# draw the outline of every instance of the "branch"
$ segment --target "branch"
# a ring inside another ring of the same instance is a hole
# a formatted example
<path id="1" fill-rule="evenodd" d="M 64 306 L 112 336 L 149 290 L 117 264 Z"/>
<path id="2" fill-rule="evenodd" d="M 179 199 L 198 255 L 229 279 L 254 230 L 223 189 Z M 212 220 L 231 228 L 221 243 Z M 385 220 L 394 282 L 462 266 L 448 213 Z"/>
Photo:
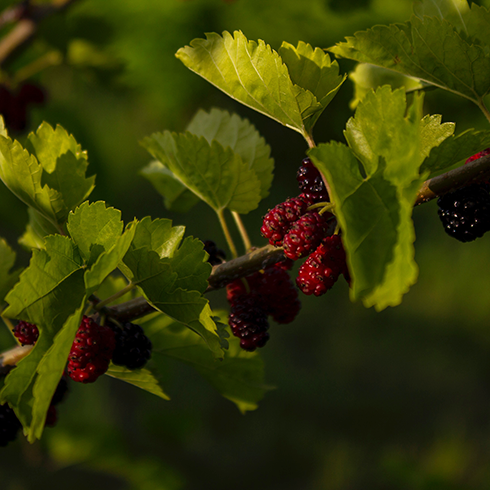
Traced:
<path id="1" fill-rule="evenodd" d="M 53 0 L 52 4 L 30 5 L 26 1 L 5 11 L 0 15 L 0 27 L 4 24 L 18 20 L 16 25 L 0 42 L 0 69 L 4 66 L 16 52 L 30 42 L 37 31 L 40 23 L 45 18 L 63 11 L 78 0 Z"/>
<path id="2" fill-rule="evenodd" d="M 225 287 L 228 283 L 238 278 L 247 276 L 258 270 L 265 268 L 286 259 L 282 248 L 268 245 L 261 248 L 257 248 L 246 254 L 214 267 L 208 280 L 209 286 L 205 292 L 209 292 Z M 479 159 L 426 181 L 421 188 L 418 194 L 415 205 L 425 203 L 462 186 L 490 178 L 490 154 Z M 139 318 L 156 311 L 142 296 L 112 307 L 105 307 L 101 312 L 109 315 L 119 321 L 124 322 Z"/>
<path id="3" fill-rule="evenodd" d="M 247 276 L 256 271 L 286 259 L 281 248 L 268 245 L 264 247 L 255 249 L 251 252 L 214 267 L 208 280 L 209 286 L 207 292 L 225 287 L 228 283 L 238 278 Z M 490 154 L 426 181 L 420 189 L 415 202 L 416 206 L 430 201 L 446 193 L 469 184 L 482 181 L 490 178 Z M 142 296 L 128 302 L 109 308 L 107 312 L 118 320 L 125 321 L 141 317 L 155 311 Z"/>
<path id="4" fill-rule="evenodd" d="M 286 259 L 282 248 L 268 245 L 261 248 L 257 248 L 246 254 L 214 267 L 208 280 L 209 286 L 206 292 L 216 290 L 224 287 L 230 282 L 238 278 L 247 276 L 258 270 L 265 268 Z M 428 180 L 423 184 L 417 196 L 415 206 L 428 202 L 446 193 L 466 185 L 490 179 L 490 154 L 467 164 Z M 103 307 L 100 312 L 109 315 L 118 321 L 127 322 L 147 315 L 156 311 L 142 296 L 112 307 Z M 29 353 L 32 346 L 18 346 L 0 356 L 0 375 L 6 374 L 18 361 Z M 97 301 L 96 297 L 91 297 L 95 305 Z"/>
<path id="5" fill-rule="evenodd" d="M 235 279 L 249 275 L 256 271 L 270 266 L 278 262 L 286 260 L 282 248 L 275 247 L 271 245 L 267 245 L 261 248 L 256 248 L 249 253 L 213 267 L 212 273 L 208 279 L 209 285 L 206 292 L 208 292 L 222 288 Z M 104 312 L 119 321 L 124 322 L 133 319 L 139 318 L 155 311 L 155 310 L 142 296 L 126 302 L 112 307 L 107 307 Z"/>
<path id="6" fill-rule="evenodd" d="M 441 196 L 449 192 L 470 184 L 490 180 L 490 154 L 485 156 L 426 181 L 422 186 L 418 193 L 415 205 L 419 205 Z"/>

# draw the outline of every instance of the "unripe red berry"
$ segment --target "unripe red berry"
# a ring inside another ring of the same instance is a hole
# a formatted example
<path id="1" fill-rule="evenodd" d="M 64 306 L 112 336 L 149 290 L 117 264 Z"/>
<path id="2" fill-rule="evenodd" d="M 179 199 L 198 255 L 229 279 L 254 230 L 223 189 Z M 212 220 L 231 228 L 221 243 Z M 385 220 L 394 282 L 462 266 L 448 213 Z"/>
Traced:
<path id="1" fill-rule="evenodd" d="M 70 351 L 67 369 L 68 375 L 75 381 L 85 383 L 93 382 L 101 375 L 107 371 L 115 346 L 115 341 L 114 332 L 108 327 L 99 325 L 91 318 L 84 316 L 76 335 Z"/>
<path id="2" fill-rule="evenodd" d="M 280 246 L 285 235 L 294 223 L 305 213 L 308 206 L 312 204 L 311 200 L 302 194 L 300 196 L 288 199 L 284 202 L 277 205 L 266 214 L 263 219 L 263 223 L 261 229 L 262 235 L 268 239 L 271 245 Z"/>
<path id="3" fill-rule="evenodd" d="M 324 294 L 333 287 L 340 274 L 348 274 L 347 270 L 345 252 L 339 235 L 335 235 L 326 238 L 308 258 L 300 268 L 296 281 L 298 288 L 305 294 L 319 296 Z"/>
<path id="4" fill-rule="evenodd" d="M 284 253 L 287 257 L 293 260 L 297 260 L 309 254 L 317 248 L 325 236 L 327 229 L 327 219 L 325 215 L 321 215 L 316 211 L 311 211 L 300 217 L 291 227 L 284 237 L 283 241 Z"/>

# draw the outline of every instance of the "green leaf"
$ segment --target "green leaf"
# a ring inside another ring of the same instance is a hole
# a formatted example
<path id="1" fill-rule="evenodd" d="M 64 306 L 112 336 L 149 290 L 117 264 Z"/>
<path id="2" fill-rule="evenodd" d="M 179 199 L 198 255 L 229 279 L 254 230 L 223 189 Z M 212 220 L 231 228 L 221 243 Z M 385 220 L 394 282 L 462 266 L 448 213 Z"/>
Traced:
<path id="1" fill-rule="evenodd" d="M 69 238 L 56 235 L 52 235 L 45 238 L 45 249 L 34 250 L 30 263 L 20 276 L 20 280 L 8 294 L 5 299 L 9 305 L 4 312 L 5 317 L 20 319 L 36 324 L 40 329 L 46 329 L 53 334 L 59 330 L 67 318 L 78 306 L 85 293 L 83 278 L 83 263 L 77 248 Z"/>
<path id="2" fill-rule="evenodd" d="M 22 236 L 18 240 L 19 244 L 29 250 L 33 248 L 37 248 L 39 249 L 44 247 L 44 239 L 46 236 L 58 233 L 58 230 L 54 224 L 33 208 L 29 207 L 28 210 L 29 221 L 26 227 L 26 230 Z"/>
<path id="3" fill-rule="evenodd" d="M 367 93 L 383 85 L 389 85 L 394 89 L 404 87 L 406 92 L 421 89 L 428 85 L 423 83 L 419 80 L 385 68 L 365 63 L 358 63 L 354 71 L 349 74 L 349 78 L 354 84 L 354 96 L 349 105 L 354 110 Z"/>
<path id="4" fill-rule="evenodd" d="M 445 140 L 453 135 L 455 130 L 455 123 L 441 123 L 442 117 L 441 115 L 427 115 L 422 118 L 420 123 L 421 153 L 424 160 L 428 157 L 433 148 L 438 146 Z"/>
<path id="5" fill-rule="evenodd" d="M 423 19 L 413 16 L 409 23 L 386 26 L 376 26 L 366 31 L 358 32 L 353 37 L 349 37 L 345 43 L 341 43 L 328 50 L 339 56 L 391 69 L 403 74 L 417 78 L 435 86 L 445 89 L 465 97 L 479 104 L 490 88 L 490 58 L 481 47 L 463 39 L 448 21 L 434 17 L 424 17 Z"/>
<path id="6" fill-rule="evenodd" d="M 203 339 L 208 347 L 216 358 L 222 358 L 223 354 L 223 348 L 227 343 L 219 336 L 215 321 L 214 322 L 208 300 L 201 295 L 198 291 L 189 291 L 178 289 L 172 292 L 165 292 L 157 290 L 145 284 L 144 292 L 150 303 L 158 310 L 166 314 L 189 328 Z"/>
<path id="7" fill-rule="evenodd" d="M 229 147 L 247 163 L 250 169 L 254 171 L 260 182 L 260 195 L 262 199 L 268 196 L 273 177 L 274 162 L 270 155 L 270 148 L 253 125 L 247 120 L 223 110 L 212 108 L 209 113 L 201 109 L 196 114 L 186 129 L 197 136 L 203 136 L 210 145 L 214 139 L 224 147 Z"/>
<path id="8" fill-rule="evenodd" d="M 178 277 L 175 284 L 175 288 L 180 288 L 186 290 L 196 290 L 203 294 L 208 286 L 208 278 L 213 267 L 207 261 L 207 255 L 204 249 L 203 242 L 196 238 L 187 237 L 171 259 L 168 259 L 172 267 L 172 271 L 177 273 Z"/>
<path id="9" fill-rule="evenodd" d="M 55 226 L 62 222 L 65 216 L 68 212 L 62 201 L 62 197 L 59 192 L 46 186 L 41 183 L 42 175 L 43 171 L 41 166 L 34 157 L 24 150 L 18 142 L 2 136 L 0 136 L 0 177 L 7 187 L 21 200 L 26 204 L 39 212 Z"/>
<path id="10" fill-rule="evenodd" d="M 246 39 L 242 32 L 236 30 L 233 36 L 225 30 L 222 37 L 215 33 L 206 33 L 206 39 L 194 39 L 189 46 L 179 49 L 176 55 L 187 67 L 211 83 L 231 97 L 248 106 L 303 134 L 306 133 L 303 123 L 300 105 L 296 97 L 307 96 L 305 91 L 293 86 L 287 68 L 276 51 L 273 50 L 260 39 L 257 43 Z M 317 103 L 310 92 L 310 104 Z"/>
<path id="11" fill-rule="evenodd" d="M 7 135 L 3 125 L 0 129 L 0 177 L 8 188 L 20 199 L 29 206 L 36 210 L 54 225 L 59 227 L 65 222 L 69 211 L 86 198 L 94 187 L 94 178 L 85 178 L 85 173 L 87 166 L 86 156 L 73 139 L 59 126 L 54 130 L 46 123 L 42 123 L 36 134 L 30 133 L 26 145 L 32 153 L 22 147 L 19 142 L 10 140 Z"/>
<path id="12" fill-rule="evenodd" d="M 240 157 L 229 148 L 225 148 L 214 139 L 210 145 L 204 137 L 199 137 L 188 132 L 181 134 L 166 131 L 162 133 L 155 133 L 142 141 L 142 145 L 156 158 L 169 168 L 180 181 L 216 211 L 220 211 L 226 208 L 239 213 L 247 213 L 257 207 L 260 200 L 260 183 L 254 171 L 249 169 L 247 164 Z"/>
<path id="13" fill-rule="evenodd" d="M 125 232 L 121 235 L 124 225 L 121 219 L 121 212 L 113 208 L 106 208 L 105 203 L 100 201 L 93 203 L 86 201 L 68 216 L 67 228 L 73 240 L 77 246 L 88 267 L 84 275 L 87 294 L 93 293 L 110 273 L 118 267 L 132 243 L 136 229 L 136 223 L 129 224 Z"/>
<path id="14" fill-rule="evenodd" d="M 121 235 L 124 225 L 121 219 L 121 212 L 113 208 L 107 208 L 104 202 L 100 201 L 92 203 L 86 201 L 69 214 L 67 225 L 68 232 L 78 248 L 87 265 L 92 265 L 102 253 L 110 249 Z"/>
<path id="15" fill-rule="evenodd" d="M 422 161 L 420 154 L 420 131 L 419 127 L 422 110 L 422 97 L 415 96 L 411 113 L 405 118 L 406 104 L 404 91 L 400 89 L 394 91 L 388 86 L 383 86 L 376 91 L 368 94 L 358 106 L 354 117 L 348 120 L 344 134 L 349 146 L 362 162 L 367 176 L 373 175 L 378 169 L 380 157 L 384 158 L 387 164 L 386 170 L 387 178 L 395 183 L 409 183 L 419 176 L 419 168 Z"/>
<path id="16" fill-rule="evenodd" d="M 177 278 L 177 274 L 173 272 L 170 264 L 162 260 L 156 252 L 146 247 L 135 248 L 131 247 L 126 254 L 123 259 L 124 264 L 131 274 L 127 277 L 136 285 L 140 285 L 146 283 L 156 288 L 160 288 L 166 290 L 171 289 L 174 285 Z"/>
<path id="17" fill-rule="evenodd" d="M 16 413 L 24 426 L 30 426 L 32 418 L 32 387 L 38 365 L 50 347 L 52 342 L 53 337 L 52 333 L 44 329 L 40 329 L 40 333 L 35 345 L 29 354 L 17 363 L 16 367 L 7 375 L 3 389 L 0 395 L 0 404 L 10 403 L 13 408 L 16 409 Z M 24 397 L 24 403 L 20 402 Z"/>
<path id="18" fill-rule="evenodd" d="M 153 345 L 153 360 L 158 366 L 164 362 L 164 357 L 169 357 L 193 366 L 220 394 L 234 403 L 242 413 L 257 408 L 257 404 L 263 397 L 266 392 L 272 388 L 264 383 L 264 368 L 262 360 L 258 353 L 249 353 L 240 348 L 238 339 L 234 337 L 230 341 L 230 348 L 225 353 L 224 360 L 215 360 L 209 355 L 209 351 L 201 338 L 194 333 L 173 322 L 168 318 L 156 318 L 144 325 L 146 334 L 151 338 Z M 164 363 L 162 369 L 166 369 Z"/>
<path id="19" fill-rule="evenodd" d="M 486 53 L 488 54 L 490 50 L 490 10 L 487 8 L 479 6 L 472 2 L 470 10 L 466 12 L 464 16 L 465 30 L 468 34 L 473 42 L 482 46 Z"/>
<path id="20" fill-rule="evenodd" d="M 32 421 L 29 428 L 28 435 L 28 439 L 31 443 L 38 439 L 40 439 L 44 428 L 46 417 L 52 398 L 63 373 L 76 333 L 80 325 L 86 298 L 85 296 L 79 306 L 67 320 L 61 329 L 55 337 L 51 346 L 41 360 L 37 368 L 37 376 L 34 383 L 32 392 L 34 401 L 32 408 Z"/>
<path id="21" fill-rule="evenodd" d="M 88 165 L 86 152 L 81 150 L 81 146 L 76 141 L 73 136 L 68 134 L 66 130 L 59 125 L 54 129 L 44 121 L 39 127 L 36 133 L 30 133 L 26 145 L 26 149 L 37 158 L 44 171 L 42 179 L 43 183 L 56 190 L 62 195 L 64 203 L 69 210 L 73 209 L 88 197 L 93 190 L 95 177 L 86 178 L 85 176 Z"/>
<path id="22" fill-rule="evenodd" d="M 301 100 L 307 100 L 306 106 L 301 108 L 302 117 L 306 130 L 311 133 L 313 127 L 319 117 L 337 93 L 345 80 L 346 76 L 339 75 L 339 67 L 336 61 L 332 62 L 328 54 L 319 48 L 314 48 L 310 45 L 300 41 L 296 47 L 284 41 L 279 51 L 279 54 L 286 65 L 291 79 L 295 87 L 300 87 L 314 96 L 314 100 L 311 103 L 306 97 Z"/>
<path id="23" fill-rule="evenodd" d="M 156 252 L 145 248 L 130 249 L 124 258 L 125 265 L 132 273 L 131 281 L 142 289 L 146 298 L 153 307 L 182 323 L 200 335 L 205 341 L 215 356 L 219 357 L 223 355 L 220 338 L 217 331 L 216 325 L 212 318 L 208 302 L 198 290 L 185 290 L 175 287 L 178 280 L 178 274 L 173 271 L 171 264 L 167 259 L 161 259 Z"/>
<path id="24" fill-rule="evenodd" d="M 89 295 L 99 288 L 99 287 L 108 275 L 116 269 L 121 263 L 125 255 L 129 249 L 133 240 L 136 228 L 135 223 L 130 223 L 124 233 L 116 239 L 112 246 L 108 250 L 101 253 L 93 266 L 85 272 L 84 277 L 87 295 Z"/>
<path id="25" fill-rule="evenodd" d="M 145 247 L 156 252 L 160 258 L 168 257 L 172 257 L 181 242 L 185 232 L 185 226 L 172 226 L 172 221 L 168 219 L 157 219 L 153 220 L 149 217 L 146 217 L 137 223 L 136 230 L 132 246 L 136 249 Z"/>
<path id="26" fill-rule="evenodd" d="M 426 157 L 421 167 L 421 172 L 428 172 L 430 178 L 442 172 L 459 163 L 482 150 L 490 147 L 490 131 L 478 131 L 470 129 L 458 135 L 454 135 L 454 123 L 445 123 L 440 126 L 440 116 L 426 116 L 422 121 L 421 130 L 421 134 L 424 150 L 424 157 Z"/>
<path id="27" fill-rule="evenodd" d="M 161 162 L 154 160 L 140 171 L 140 174 L 146 178 L 163 198 L 165 208 L 169 210 L 184 213 L 190 211 L 200 200 L 195 194 L 188 189 L 175 177 L 171 171 L 164 166 Z"/>
<path id="28" fill-rule="evenodd" d="M 0 303 L 2 302 L 5 296 L 18 280 L 22 269 L 19 269 L 12 271 L 16 258 L 16 254 L 10 247 L 4 239 L 0 237 Z"/>
<path id="29" fill-rule="evenodd" d="M 423 16 L 436 17 L 447 20 L 459 30 L 467 31 L 466 22 L 465 23 L 466 17 L 470 9 L 469 8 L 467 0 L 416 0 L 414 3 L 414 14 L 423 20 Z"/>
<path id="30" fill-rule="evenodd" d="M 114 365 L 112 362 L 108 370 L 105 374 L 112 377 L 128 383 L 140 388 L 166 400 L 170 399 L 168 395 L 163 390 L 156 376 L 150 369 L 146 368 L 131 370 L 127 368 Z"/>
<path id="31" fill-rule="evenodd" d="M 421 115 L 421 98 L 416 98 L 406 117 L 404 92 L 400 89 L 393 92 L 387 87 L 382 87 L 375 93 L 368 94 L 359 105 L 354 117 L 349 120 L 345 134 L 350 148 L 338 143 L 323 144 L 309 152 L 315 163 L 324 174 L 329 182 L 331 198 L 335 205 L 335 212 L 342 231 L 342 238 L 347 254 L 349 269 L 352 275 L 351 296 L 353 300 L 362 299 L 366 306 L 374 306 L 379 310 L 400 304 L 402 296 L 417 279 L 417 267 L 413 258 L 413 247 L 414 235 L 411 215 L 417 192 L 424 179 L 419 173 L 421 163 L 419 122 Z"/>

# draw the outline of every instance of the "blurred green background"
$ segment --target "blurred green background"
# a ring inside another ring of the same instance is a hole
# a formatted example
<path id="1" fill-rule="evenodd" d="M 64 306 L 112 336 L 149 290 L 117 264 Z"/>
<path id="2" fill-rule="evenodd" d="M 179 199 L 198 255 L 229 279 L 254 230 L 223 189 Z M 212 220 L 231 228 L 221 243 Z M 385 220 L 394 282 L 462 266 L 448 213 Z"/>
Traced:
<path id="1" fill-rule="evenodd" d="M 42 441 L 31 446 L 21 438 L 0 451 L 0 486 L 4 490 L 43 489 L 227 490 L 264 489 L 298 490 L 417 489 L 490 489 L 490 273 L 490 236 L 465 245 L 446 236 L 438 219 L 435 201 L 415 209 L 416 257 L 421 276 L 399 307 L 379 313 L 349 302 L 347 285 L 341 281 L 323 298 L 302 297 L 303 309 L 294 324 L 271 327 L 271 340 L 262 352 L 268 382 L 278 388 L 265 396 L 257 411 L 241 415 L 233 404 L 217 395 L 192 369 L 169 361 L 164 383 L 172 399 L 169 403 L 107 377 L 92 385 L 72 386 L 71 394 L 61 407 L 58 425 L 46 431 Z M 213 212 L 201 203 L 186 216 L 165 211 L 161 198 L 138 172 L 151 160 L 137 141 L 156 130 L 182 130 L 198 108 L 223 107 L 251 120 L 271 146 L 277 169 L 271 195 L 244 219 L 255 246 L 266 244 L 258 232 L 263 214 L 275 204 L 298 193 L 295 174 L 307 147 L 299 135 L 234 102 L 184 67 L 173 55 L 178 49 L 206 32 L 241 29 L 249 39 L 262 39 L 277 49 L 283 40 L 295 44 L 300 40 L 326 48 L 358 30 L 378 24 L 407 21 L 411 13 L 411 0 L 79 0 L 66 13 L 46 20 L 34 42 L 6 68 L 13 72 L 50 52 L 60 61 L 32 76 L 48 93 L 47 104 L 31 112 L 30 130 L 44 120 L 65 127 L 89 153 L 89 174 L 97 174 L 97 186 L 90 200 L 104 200 L 122 211 L 126 223 L 135 217 L 168 217 L 187 226 L 187 233 L 226 246 Z M 426 94 L 426 112 L 443 114 L 443 121 L 456 121 L 458 132 L 470 127 L 486 130 L 488 123 L 468 101 L 434 90 Z M 15 244 L 26 226 L 27 209 L 2 185 L 0 189 L 0 232 L 19 253 L 19 265 L 30 257 Z M 316 141 L 343 140 L 342 131 L 352 112 L 348 107 L 354 91 L 348 80 L 316 126 Z M 214 307 L 226 306 L 222 290 L 208 295 Z M 13 344 L 8 331 L 0 332 L 1 350 Z M 340 59 L 340 72 L 349 72 L 355 65 Z"/>

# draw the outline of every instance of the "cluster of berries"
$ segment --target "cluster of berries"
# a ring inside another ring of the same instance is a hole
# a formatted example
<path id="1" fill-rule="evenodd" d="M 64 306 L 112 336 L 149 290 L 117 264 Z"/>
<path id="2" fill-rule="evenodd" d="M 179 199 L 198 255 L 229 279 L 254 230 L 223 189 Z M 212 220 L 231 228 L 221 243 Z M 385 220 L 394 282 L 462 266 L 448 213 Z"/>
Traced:
<path id="1" fill-rule="evenodd" d="M 321 175 L 309 158 L 305 158 L 297 172 L 297 179 L 301 194 L 277 205 L 265 215 L 261 229 L 262 234 L 275 246 L 282 246 L 287 260 L 243 278 L 231 282 L 227 287 L 227 298 L 230 304 L 229 324 L 233 334 L 240 338 L 240 344 L 243 349 L 251 351 L 264 346 L 269 338 L 269 316 L 278 323 L 289 323 L 293 321 L 301 307 L 297 291 L 290 278 L 288 271 L 295 260 L 309 256 L 300 269 L 295 283 L 304 294 L 321 295 L 331 288 L 342 273 L 349 280 L 344 249 L 339 235 L 332 235 L 336 225 L 335 217 L 329 212 L 320 213 L 317 208 L 309 209 L 315 203 L 328 203 L 329 196 Z"/>
<path id="2" fill-rule="evenodd" d="M 233 334 L 240 339 L 240 345 L 244 350 L 253 351 L 259 347 L 263 347 L 269 339 L 269 326 L 268 317 L 270 316 L 276 323 L 285 324 L 292 322 L 299 311 L 301 306 L 296 289 L 293 284 L 287 271 L 292 266 L 292 261 L 286 261 L 256 272 L 244 278 L 238 279 L 227 285 L 227 298 L 230 304 L 229 324 Z"/>
<path id="3" fill-rule="evenodd" d="M 462 242 L 472 241 L 483 236 L 490 228 L 490 187 L 489 183 L 485 182 L 480 184 L 472 184 L 447 193 L 439 198 L 437 202 L 438 206 L 438 214 L 444 227 L 446 233 Z M 490 147 L 468 158 L 465 163 L 468 163 L 484 156 L 490 154 Z"/>
<path id="4" fill-rule="evenodd" d="M 301 194 L 277 205 L 265 215 L 261 229 L 263 236 L 267 238 L 270 244 L 283 247 L 285 256 L 294 260 L 309 256 L 300 269 L 295 283 L 304 294 L 321 295 L 331 288 L 342 273 L 349 280 L 345 254 L 340 236 L 332 236 L 337 221 L 330 212 L 321 213 L 316 209 L 308 211 L 309 207 L 316 203 L 329 201 L 329 197 L 320 173 L 309 158 L 305 158 L 297 174 L 297 178 Z"/>
<path id="5" fill-rule="evenodd" d="M 117 365 L 124 366 L 130 369 L 135 369 L 143 367 L 151 356 L 152 344 L 140 326 L 132 323 L 125 323 L 120 326 L 110 321 L 103 326 L 96 323 L 92 318 L 84 316 L 74 339 L 69 355 L 67 367 L 68 376 L 75 381 L 83 383 L 91 383 L 107 371 L 110 361 Z M 35 344 L 39 333 L 36 325 L 23 321 L 19 321 L 12 331 L 22 345 L 28 345 Z"/>
<path id="6" fill-rule="evenodd" d="M 0 85 L 0 114 L 3 116 L 5 124 L 9 130 L 16 131 L 23 131 L 28 126 L 28 107 L 33 104 L 42 104 L 45 100 L 45 92 L 39 87 L 31 83 L 25 83 L 13 91 L 5 85 Z"/>
<path id="7" fill-rule="evenodd" d="M 46 417 L 45 425 L 52 428 L 57 422 L 57 406 L 64 398 L 68 390 L 67 376 L 76 382 L 87 383 L 93 382 L 101 375 L 107 371 L 110 361 L 117 365 L 124 366 L 130 369 L 142 368 L 151 357 L 152 345 L 150 340 L 139 325 L 128 323 L 119 325 L 108 320 L 104 326 L 99 325 L 90 317 L 84 315 L 72 345 L 69 356 L 66 371 L 67 377 L 63 376 L 60 380 L 51 401 Z M 21 426 L 20 422 L 12 409 L 6 404 L 0 406 L 0 447 L 5 446 L 16 438 Z M 31 345 L 35 344 L 39 336 L 37 325 L 21 320 L 13 329 L 14 335 L 22 345 Z"/>
<path id="8" fill-rule="evenodd" d="M 22 426 L 14 412 L 7 404 L 0 405 L 0 447 L 4 447 L 10 442 L 15 440 Z M 47 413 L 45 424 L 46 426 L 51 427 L 55 426 L 57 421 L 57 405 L 63 401 L 68 390 L 68 384 L 66 378 L 62 377 L 59 382 L 55 392 L 51 400 L 51 403 Z"/>

